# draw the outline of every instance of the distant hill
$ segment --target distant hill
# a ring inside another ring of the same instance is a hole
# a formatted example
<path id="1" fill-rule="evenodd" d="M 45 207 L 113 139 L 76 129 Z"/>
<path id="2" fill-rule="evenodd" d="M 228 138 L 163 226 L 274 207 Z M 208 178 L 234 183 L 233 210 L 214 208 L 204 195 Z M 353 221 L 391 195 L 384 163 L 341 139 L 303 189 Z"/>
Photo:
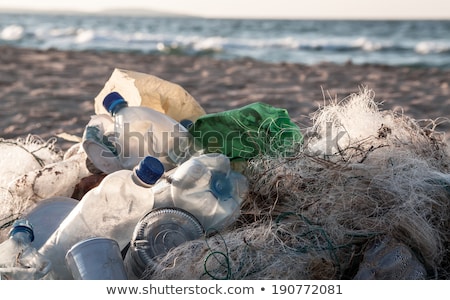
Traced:
<path id="1" fill-rule="evenodd" d="M 29 9 L 14 8 L 10 9 L 0 9 L 0 13 L 29 14 L 41 14 L 64 15 L 100 15 L 123 16 L 138 16 L 161 17 L 195 17 L 195 16 L 184 14 L 179 14 L 160 11 L 144 9 L 110 9 L 93 12 L 89 12 L 72 10 L 37 10 Z"/>
<path id="2" fill-rule="evenodd" d="M 93 13 L 95 14 L 106 15 L 113 15 L 134 16 L 143 16 L 164 17 L 192 17 L 194 16 L 183 14 L 172 13 L 166 12 L 153 10 L 143 9 L 106 9 L 108 10 L 104 10 L 97 12 Z"/>

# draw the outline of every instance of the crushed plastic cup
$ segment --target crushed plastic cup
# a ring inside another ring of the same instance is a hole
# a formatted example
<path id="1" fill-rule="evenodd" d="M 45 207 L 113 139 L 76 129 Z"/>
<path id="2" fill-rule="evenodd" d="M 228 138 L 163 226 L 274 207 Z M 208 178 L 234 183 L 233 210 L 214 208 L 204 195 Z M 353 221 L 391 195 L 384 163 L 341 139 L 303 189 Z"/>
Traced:
<path id="1" fill-rule="evenodd" d="M 100 237 L 96 237 L 94 238 L 86 239 L 74 245 L 66 254 L 66 263 L 75 280 L 128 280 L 118 243 L 112 239 Z"/>

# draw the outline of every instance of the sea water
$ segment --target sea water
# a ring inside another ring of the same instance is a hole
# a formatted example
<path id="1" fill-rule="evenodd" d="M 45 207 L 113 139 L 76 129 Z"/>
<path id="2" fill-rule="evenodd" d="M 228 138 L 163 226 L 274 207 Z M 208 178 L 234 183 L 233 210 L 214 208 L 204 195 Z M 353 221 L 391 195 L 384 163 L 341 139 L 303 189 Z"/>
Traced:
<path id="1" fill-rule="evenodd" d="M 381 64 L 397 66 L 408 66 L 450 68 L 450 20 L 406 20 L 396 21 L 388 20 L 368 21 L 346 20 L 266 20 L 244 19 L 214 19 L 187 17 L 121 16 L 94 14 L 66 14 L 0 13 L 0 44 L 39 49 L 82 50 L 104 50 L 167 55 L 183 55 L 208 56 L 219 59 L 232 59 L 245 57 L 268 62 L 281 62 L 311 64 L 326 62 L 342 64 L 349 62 L 356 64 Z"/>

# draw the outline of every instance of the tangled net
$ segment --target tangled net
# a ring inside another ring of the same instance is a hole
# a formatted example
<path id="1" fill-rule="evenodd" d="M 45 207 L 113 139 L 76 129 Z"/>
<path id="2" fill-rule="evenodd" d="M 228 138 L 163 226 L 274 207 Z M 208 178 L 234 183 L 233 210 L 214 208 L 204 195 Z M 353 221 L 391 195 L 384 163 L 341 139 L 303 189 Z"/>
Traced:
<path id="1" fill-rule="evenodd" d="M 45 141 L 37 136 L 31 134 L 24 138 L 10 139 L 4 139 L 0 138 L 0 161 L 2 176 L 0 176 L 0 230 L 7 227 L 24 209 L 14 197 L 8 186 L 10 182 L 31 171 L 38 170 L 49 164 L 61 161 L 63 157 L 62 151 L 56 147 L 56 137 Z"/>
<path id="2" fill-rule="evenodd" d="M 319 109 L 313 117 L 313 125 L 305 134 L 305 142 L 289 157 L 260 156 L 251 160 L 244 171 L 250 183 L 250 192 L 242 208 L 242 216 L 234 226 L 223 232 L 208 232 L 203 239 L 187 242 L 171 250 L 144 273 L 144 278 L 159 279 L 347 279 L 372 277 L 379 279 L 450 279 L 450 156 L 443 135 L 436 131 L 432 120 L 425 124 L 392 111 L 380 111 L 371 90 L 363 89 L 339 102 L 335 101 Z"/>

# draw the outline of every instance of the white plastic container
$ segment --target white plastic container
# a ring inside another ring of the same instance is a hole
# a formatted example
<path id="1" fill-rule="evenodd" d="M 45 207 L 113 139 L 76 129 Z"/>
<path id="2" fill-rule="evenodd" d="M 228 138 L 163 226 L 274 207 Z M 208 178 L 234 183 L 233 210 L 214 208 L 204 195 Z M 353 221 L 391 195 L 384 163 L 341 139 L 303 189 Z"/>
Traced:
<path id="1" fill-rule="evenodd" d="M 153 156 L 159 159 L 163 164 L 166 171 L 175 167 L 189 158 L 190 144 L 192 140 L 187 129 L 178 122 L 164 114 L 148 107 L 140 106 L 129 106 L 122 96 L 116 92 L 112 92 L 105 97 L 103 104 L 105 108 L 111 115 L 114 121 L 114 138 L 112 142 L 115 146 L 115 152 L 123 169 L 132 169 L 146 156 Z"/>
<path id="2" fill-rule="evenodd" d="M 205 230 L 221 230 L 235 222 L 240 214 L 240 207 L 248 191 L 248 182 L 245 176 L 231 169 L 229 158 L 222 154 L 210 153 L 193 157 L 175 169 L 168 173 L 168 176 L 158 182 L 153 188 L 155 200 L 154 208 L 167 207 L 175 207 L 183 209 L 193 215 L 197 218 Z"/>
<path id="3" fill-rule="evenodd" d="M 153 192 L 150 187 L 160 178 L 164 171 L 163 166 L 156 158 L 147 157 L 133 170 L 121 170 L 108 175 L 102 181 L 100 185 L 86 193 L 79 203 L 64 220 L 58 228 L 49 238 L 39 251 L 52 261 L 53 267 L 50 278 L 57 279 L 72 279 L 72 276 L 65 263 L 65 256 L 68 250 L 77 243 L 88 238 L 97 237 L 102 237 L 114 239 L 122 250 L 129 243 L 135 226 L 139 219 L 149 210 L 153 208 L 154 201 Z"/>

